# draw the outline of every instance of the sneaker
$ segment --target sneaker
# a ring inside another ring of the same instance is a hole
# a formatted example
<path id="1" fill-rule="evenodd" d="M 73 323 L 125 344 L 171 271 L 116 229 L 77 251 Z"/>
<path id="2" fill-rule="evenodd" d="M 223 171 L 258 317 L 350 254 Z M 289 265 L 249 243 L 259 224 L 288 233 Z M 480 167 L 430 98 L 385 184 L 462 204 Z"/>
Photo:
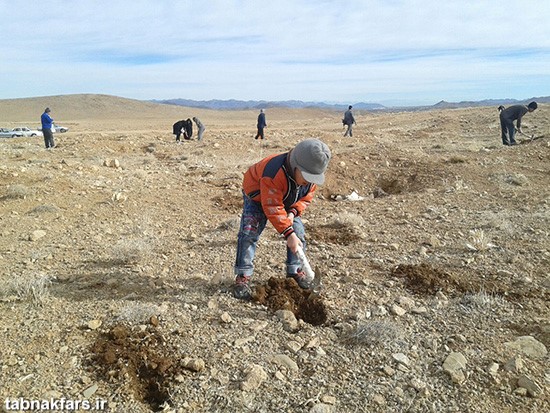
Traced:
<path id="1" fill-rule="evenodd" d="M 298 269 L 296 274 L 287 274 L 287 277 L 291 278 L 295 278 L 294 279 L 302 289 L 309 289 L 312 287 L 312 283 L 308 281 L 307 280 L 306 274 L 304 273 L 302 269 Z"/>
<path id="2" fill-rule="evenodd" d="M 233 296 L 238 299 L 245 300 L 252 300 L 252 291 L 249 285 L 250 277 L 243 275 L 238 275 L 235 280 L 235 283 L 233 291 Z"/>

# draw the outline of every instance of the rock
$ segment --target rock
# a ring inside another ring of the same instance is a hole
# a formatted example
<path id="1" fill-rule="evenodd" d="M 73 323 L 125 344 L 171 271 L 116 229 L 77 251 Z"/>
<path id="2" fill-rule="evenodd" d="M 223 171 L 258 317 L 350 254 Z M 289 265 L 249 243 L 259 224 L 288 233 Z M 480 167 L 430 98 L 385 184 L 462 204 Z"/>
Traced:
<path id="1" fill-rule="evenodd" d="M 512 358 L 504 365 L 504 369 L 509 372 L 518 372 L 523 369 L 523 361 L 520 355 Z"/>
<path id="2" fill-rule="evenodd" d="M 337 400 L 336 399 L 336 398 L 332 396 L 325 395 L 320 398 L 321 402 L 331 405 L 335 405 Z"/>
<path id="3" fill-rule="evenodd" d="M 399 305 L 403 308 L 409 310 L 415 307 L 415 301 L 409 297 L 401 296 L 398 300 Z"/>
<path id="4" fill-rule="evenodd" d="M 393 304 L 390 309 L 390 312 L 395 315 L 400 316 L 401 316 L 405 315 L 407 311 L 403 308 L 395 304 Z"/>
<path id="5" fill-rule="evenodd" d="M 183 366 L 184 368 L 194 372 L 199 372 L 205 369 L 205 361 L 199 358 L 195 359 L 191 359 L 187 358 L 183 360 Z"/>
<path id="6" fill-rule="evenodd" d="M 444 370 L 449 371 L 463 369 L 467 368 L 466 367 L 466 360 L 464 356 L 460 353 L 456 352 L 454 352 L 450 354 L 449 355 L 444 362 L 443 366 Z"/>
<path id="7" fill-rule="evenodd" d="M 544 344 L 541 343 L 531 336 L 523 336 L 518 338 L 512 342 L 506 342 L 505 345 L 510 348 L 516 350 L 520 351 L 525 354 L 534 358 L 542 358 L 546 356 L 548 352 Z"/>
<path id="8" fill-rule="evenodd" d="M 492 376 L 496 376 L 500 367 L 498 363 L 494 363 L 494 362 L 490 364 L 487 369 L 488 373 Z"/>
<path id="9" fill-rule="evenodd" d="M 526 375 L 523 375 L 519 377 L 518 382 L 518 387 L 526 389 L 528 393 L 531 397 L 537 397 L 541 394 L 542 390 L 540 386 L 534 381 Z"/>
<path id="10" fill-rule="evenodd" d="M 316 403 L 309 411 L 309 413 L 333 413 L 334 409 L 332 405 L 324 403 Z"/>
<path id="11" fill-rule="evenodd" d="M 396 354 L 392 354 L 393 359 L 397 361 L 397 362 L 406 366 L 408 366 L 410 365 L 410 361 L 408 357 L 405 354 L 401 353 L 394 353 Z"/>
<path id="12" fill-rule="evenodd" d="M 100 320 L 95 319 L 88 322 L 87 327 L 92 330 L 96 330 L 97 329 L 102 325 L 102 321 Z"/>
<path id="13" fill-rule="evenodd" d="M 453 352 L 446 359 L 443 364 L 443 368 L 449 375 L 451 379 L 454 383 L 460 384 L 464 382 L 466 378 L 463 371 L 466 367 L 466 359 L 461 353 Z"/>
<path id="14" fill-rule="evenodd" d="M 93 394 L 95 394 L 98 389 L 98 385 L 97 384 L 93 384 L 93 385 L 85 389 L 82 393 L 82 394 L 85 399 L 89 399 Z"/>
<path id="15" fill-rule="evenodd" d="M 385 406 L 386 404 L 386 400 L 383 395 L 379 394 L 377 394 L 373 396 L 373 402 L 380 406 Z"/>
<path id="16" fill-rule="evenodd" d="M 272 361 L 290 371 L 297 371 L 299 370 L 298 366 L 296 362 L 286 355 L 282 354 L 278 354 L 278 355 L 273 356 Z"/>
<path id="17" fill-rule="evenodd" d="M 254 364 L 245 370 L 245 377 L 240 384 L 240 389 L 244 391 L 248 391 L 256 389 L 260 387 L 261 385 L 268 377 L 262 366 Z"/>
<path id="18" fill-rule="evenodd" d="M 42 230 L 35 230 L 30 234 L 28 239 L 33 242 L 38 240 L 42 238 L 47 235 L 46 231 Z"/>
<path id="19" fill-rule="evenodd" d="M 278 310 L 275 314 L 279 319 L 282 323 L 284 330 L 290 332 L 295 332 L 299 330 L 299 325 L 298 321 L 295 316 L 291 311 L 287 310 Z"/>
<path id="20" fill-rule="evenodd" d="M 221 314 L 220 318 L 222 322 L 227 324 L 232 322 L 232 317 L 228 314 L 230 313 L 225 312 Z"/>

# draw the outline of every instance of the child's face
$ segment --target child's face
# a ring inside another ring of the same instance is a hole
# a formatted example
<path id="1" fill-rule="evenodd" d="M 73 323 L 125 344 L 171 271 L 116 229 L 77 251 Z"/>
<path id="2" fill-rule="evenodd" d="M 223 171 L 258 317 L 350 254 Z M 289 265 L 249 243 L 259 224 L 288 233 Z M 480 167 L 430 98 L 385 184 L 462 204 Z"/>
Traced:
<path id="1" fill-rule="evenodd" d="M 295 180 L 297 184 L 301 186 L 309 184 L 309 182 L 305 180 L 301 172 L 298 168 L 295 168 Z"/>

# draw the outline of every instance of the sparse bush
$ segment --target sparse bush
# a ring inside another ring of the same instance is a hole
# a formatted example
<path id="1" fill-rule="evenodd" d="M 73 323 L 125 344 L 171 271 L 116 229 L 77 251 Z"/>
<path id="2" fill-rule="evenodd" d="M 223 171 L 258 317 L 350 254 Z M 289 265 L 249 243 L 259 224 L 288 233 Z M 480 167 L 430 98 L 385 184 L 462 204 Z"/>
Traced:
<path id="1" fill-rule="evenodd" d="M 16 185 L 12 185 L 8 186 L 7 191 L 7 198 L 16 199 L 25 199 L 26 197 L 31 195 L 31 190 L 27 187 L 23 185 L 17 184 Z"/>
<path id="2" fill-rule="evenodd" d="M 150 243 L 143 239 L 124 239 L 117 242 L 114 246 L 112 251 L 114 260 L 124 264 L 134 264 L 143 261 L 150 253 Z"/>
<path id="3" fill-rule="evenodd" d="M 131 303 L 133 304 L 126 305 L 121 311 L 118 317 L 121 321 L 132 323 L 143 323 L 149 321 L 152 316 L 156 316 L 162 313 L 163 311 L 160 307 L 152 304 L 136 303 Z"/>
<path id="4" fill-rule="evenodd" d="M 483 230 L 481 229 L 475 229 L 470 231 L 471 237 L 470 242 L 465 245 L 470 249 L 476 251 L 484 251 L 490 248 L 495 246 L 494 244 L 490 243 Z"/>
<path id="5" fill-rule="evenodd" d="M 36 304 L 42 304 L 48 295 L 48 287 L 51 285 L 52 277 L 42 274 L 32 274 L 28 273 L 12 278 L 0 284 L 0 298 L 9 299 L 14 299 L 22 301 L 31 301 Z"/>
<path id="6" fill-rule="evenodd" d="M 387 322 L 373 321 L 367 321 L 358 324 L 355 328 L 348 332 L 344 336 L 344 341 L 351 344 L 357 344 L 371 346 L 378 346 L 386 348 L 398 347 L 401 345 L 400 340 L 404 336 L 399 326 Z"/>

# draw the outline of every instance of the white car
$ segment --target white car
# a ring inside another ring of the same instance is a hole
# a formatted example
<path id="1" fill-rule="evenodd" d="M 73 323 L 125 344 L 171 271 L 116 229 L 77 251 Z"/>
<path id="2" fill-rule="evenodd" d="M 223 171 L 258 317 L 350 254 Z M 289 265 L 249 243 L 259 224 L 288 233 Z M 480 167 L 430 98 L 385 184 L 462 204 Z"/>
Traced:
<path id="1" fill-rule="evenodd" d="M 64 133 L 68 131 L 70 129 L 56 124 L 53 124 L 52 127 L 52 132 L 60 133 Z"/>
<path id="2" fill-rule="evenodd" d="M 20 136 L 29 137 L 43 136 L 42 132 L 38 130 L 31 130 L 30 128 L 26 127 L 18 127 L 13 129 L 13 132 L 18 132 L 23 134 Z"/>
<path id="3" fill-rule="evenodd" d="M 0 128 L 0 138 L 12 138 L 19 137 L 23 136 L 22 132 L 18 132 L 10 129 L 4 128 Z"/>

